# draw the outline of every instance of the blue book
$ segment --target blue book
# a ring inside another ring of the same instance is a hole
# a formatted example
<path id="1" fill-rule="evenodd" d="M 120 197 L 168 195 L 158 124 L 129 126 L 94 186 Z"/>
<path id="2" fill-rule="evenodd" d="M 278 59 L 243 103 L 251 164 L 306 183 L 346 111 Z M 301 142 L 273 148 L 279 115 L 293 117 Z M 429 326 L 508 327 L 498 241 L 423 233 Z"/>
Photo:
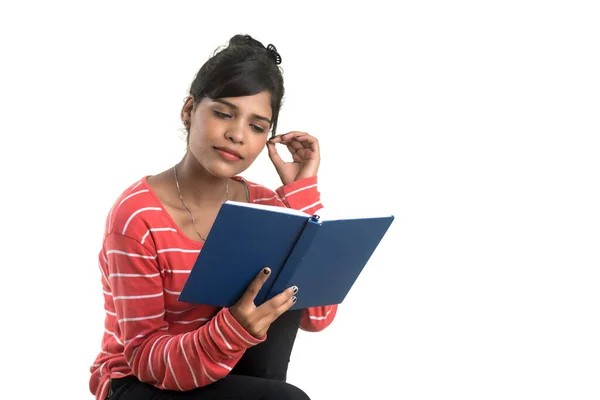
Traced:
<path id="1" fill-rule="evenodd" d="M 236 303 L 259 272 L 268 265 L 272 272 L 255 299 L 255 305 L 259 305 L 294 285 L 298 287 L 297 300 L 292 309 L 341 304 L 394 220 L 394 216 L 387 216 L 363 218 L 327 219 L 288 208 L 228 201 L 222 205 L 204 245 L 198 256 L 179 297 L 179 301 L 223 307 L 230 307 Z"/>

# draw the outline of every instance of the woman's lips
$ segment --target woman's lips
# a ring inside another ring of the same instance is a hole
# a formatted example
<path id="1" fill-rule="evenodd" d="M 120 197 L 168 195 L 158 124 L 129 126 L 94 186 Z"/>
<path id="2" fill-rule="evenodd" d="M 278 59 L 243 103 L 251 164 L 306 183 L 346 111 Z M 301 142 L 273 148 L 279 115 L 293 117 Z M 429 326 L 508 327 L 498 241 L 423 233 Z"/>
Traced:
<path id="1" fill-rule="evenodd" d="M 242 159 L 241 155 L 236 151 L 231 149 L 219 147 L 215 147 L 215 149 L 220 156 L 224 159 L 228 161 L 238 161 Z"/>

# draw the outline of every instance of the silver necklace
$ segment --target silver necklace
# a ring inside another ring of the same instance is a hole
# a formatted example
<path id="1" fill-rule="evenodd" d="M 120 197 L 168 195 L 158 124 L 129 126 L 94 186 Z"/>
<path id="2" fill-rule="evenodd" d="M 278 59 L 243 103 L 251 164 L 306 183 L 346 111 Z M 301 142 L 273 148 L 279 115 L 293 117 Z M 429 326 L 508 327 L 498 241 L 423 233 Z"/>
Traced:
<path id="1" fill-rule="evenodd" d="M 189 214 L 191 218 L 193 228 L 196 233 L 200 238 L 203 242 L 207 240 L 196 230 L 196 225 L 195 227 L 196 222 L 192 212 L 191 211 L 185 204 L 183 200 L 182 196 L 178 179 L 176 166 L 173 167 L 173 168 L 178 194 L 183 207 L 186 209 Z M 229 182 L 226 183 L 225 194 L 225 201 L 229 200 L 228 199 L 228 184 Z"/>

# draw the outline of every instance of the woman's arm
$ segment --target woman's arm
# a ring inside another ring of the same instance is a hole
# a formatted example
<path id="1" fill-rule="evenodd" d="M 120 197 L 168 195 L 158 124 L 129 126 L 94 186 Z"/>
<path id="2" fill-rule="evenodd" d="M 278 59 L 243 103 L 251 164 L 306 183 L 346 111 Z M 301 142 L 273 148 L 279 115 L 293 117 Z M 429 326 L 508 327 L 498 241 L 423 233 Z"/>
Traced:
<path id="1" fill-rule="evenodd" d="M 265 337 L 257 339 L 244 330 L 227 309 L 223 309 L 198 329 L 184 334 L 174 335 L 167 333 L 168 324 L 165 320 L 164 290 L 156 250 L 120 233 L 109 233 L 105 239 L 100 262 L 107 286 L 105 290 L 105 301 L 108 315 L 106 330 L 112 340 L 122 347 L 125 359 L 138 379 L 165 389 L 183 391 L 210 384 L 227 375 L 246 349 L 263 341 Z"/>

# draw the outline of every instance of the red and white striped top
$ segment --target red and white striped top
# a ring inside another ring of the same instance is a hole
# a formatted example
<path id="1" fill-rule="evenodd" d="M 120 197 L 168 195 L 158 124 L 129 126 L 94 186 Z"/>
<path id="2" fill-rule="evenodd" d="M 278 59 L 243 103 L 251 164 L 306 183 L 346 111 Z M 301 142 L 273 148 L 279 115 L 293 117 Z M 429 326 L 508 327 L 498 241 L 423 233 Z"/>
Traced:
<path id="1" fill-rule="evenodd" d="M 164 389 L 185 391 L 212 383 L 226 376 L 248 348 L 265 340 L 266 336 L 258 339 L 246 332 L 231 315 L 228 309 L 179 302 L 178 297 L 202 246 L 184 235 L 164 208 L 145 177 L 125 190 L 111 208 L 106 222 L 104 239 L 99 259 L 106 315 L 101 350 L 91 368 L 90 390 L 98 400 L 106 398 L 111 378 L 135 375 L 138 379 Z M 308 178 L 278 188 L 275 192 L 236 176 L 235 179 L 247 183 L 251 202 L 293 208 L 312 214 L 322 208 L 316 177 Z M 328 327 L 335 317 L 337 305 L 305 309 L 300 329 L 316 332 Z"/>

